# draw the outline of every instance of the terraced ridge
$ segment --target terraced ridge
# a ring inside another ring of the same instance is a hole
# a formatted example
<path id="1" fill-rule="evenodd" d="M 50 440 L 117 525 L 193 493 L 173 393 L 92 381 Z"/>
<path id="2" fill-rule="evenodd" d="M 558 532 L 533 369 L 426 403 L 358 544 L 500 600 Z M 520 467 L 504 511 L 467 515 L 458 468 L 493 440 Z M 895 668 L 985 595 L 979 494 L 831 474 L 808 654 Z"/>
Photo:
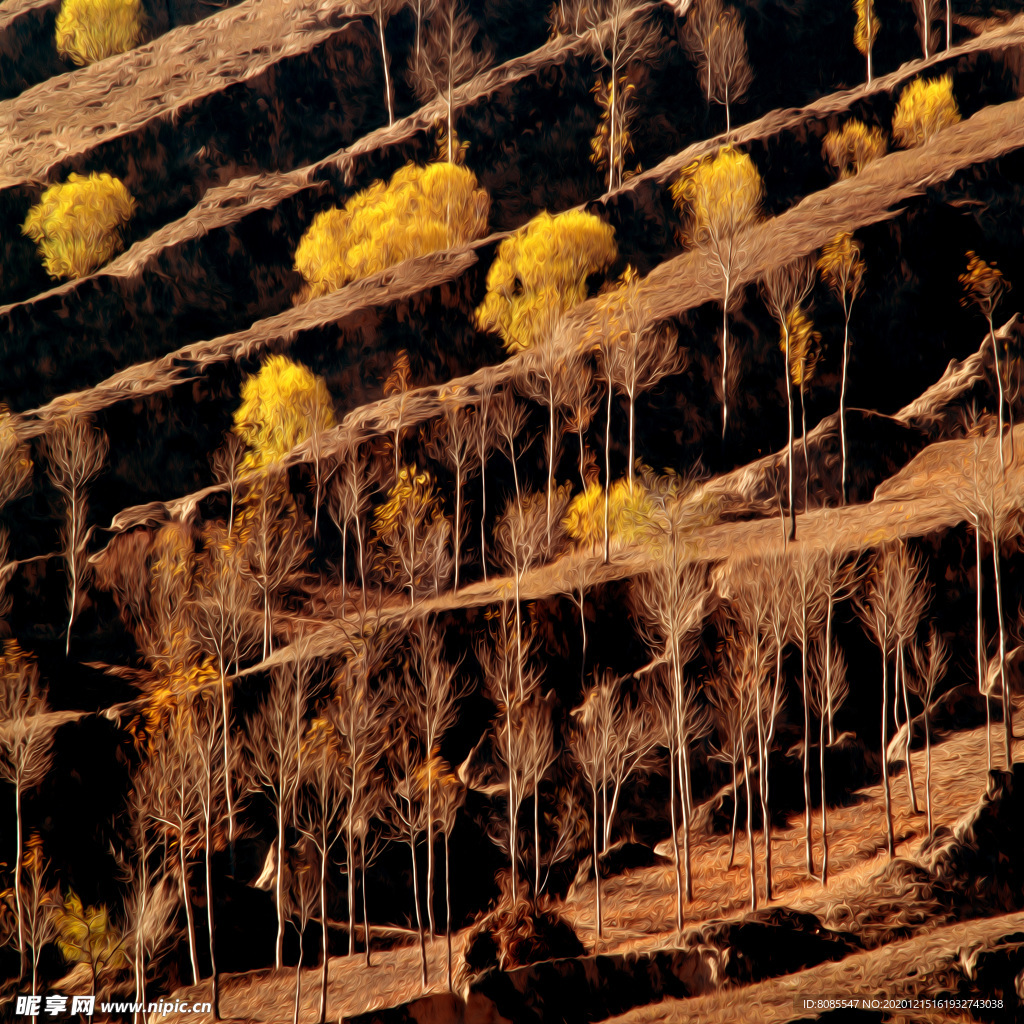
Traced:
<path id="1" fill-rule="evenodd" d="M 31 243 L 16 229 L 44 186 L 73 172 L 107 171 L 121 178 L 139 204 L 129 231 L 138 238 L 192 207 L 208 188 L 253 171 L 287 169 L 345 145 L 384 120 L 381 64 L 370 25 L 355 17 L 352 3 L 273 0 L 247 0 L 196 25 L 175 29 L 147 45 L 50 80 L 0 105 L 0 224 L 4 224 L 2 295 L 10 301 L 25 298 L 49 287 Z"/>
<path id="2" fill-rule="evenodd" d="M 47 376 L 32 377 L 33 359 L 11 360 L 9 382 L 0 388 L 16 409 L 53 393 L 65 377 L 96 379 L 104 372 L 121 373 L 134 359 L 160 357 L 171 342 L 198 341 L 215 325 L 230 330 L 279 313 L 299 283 L 290 266 L 290 256 L 305 225 L 319 208 L 411 159 L 424 159 L 432 146 L 430 128 L 441 110 L 433 103 L 389 128 L 377 129 L 345 151 L 285 174 L 244 178 L 210 191 L 192 211 L 137 244 L 98 273 L 0 310 L 0 322 L 11 354 L 51 352 Z M 1024 18 L 1017 18 L 926 62 L 913 62 L 868 86 L 833 94 L 802 108 L 777 111 L 734 131 L 729 138 L 758 154 L 783 146 L 790 171 L 798 160 L 807 180 L 826 184 L 830 177 L 820 157 L 819 139 L 847 110 L 886 123 L 891 115 L 891 93 L 921 70 L 969 69 L 980 56 L 1020 47 L 1024 39 Z M 723 143 L 723 135 L 685 147 L 627 183 L 622 190 L 585 205 L 612 221 L 624 250 L 636 263 L 649 265 L 675 246 L 662 187 L 689 161 Z M 582 58 L 585 48 L 580 40 L 559 40 L 484 74 L 458 90 L 455 104 L 471 122 L 484 118 L 488 101 L 541 75 L 546 67 Z M 498 227 L 518 224 L 522 213 L 502 207 L 505 190 L 499 184 L 492 221 Z M 63 340 L 69 321 L 75 324 L 77 361 L 68 361 Z M 789 183 L 768 181 L 776 206 Z M 189 361 L 200 348 L 191 346 L 167 358 Z M 485 185 L 497 168 L 476 167 Z M 110 351 L 114 338 L 124 347 L 118 355 Z"/>
<path id="3" fill-rule="evenodd" d="M 981 110 L 968 120 L 943 131 L 920 148 L 892 153 L 874 162 L 854 178 L 838 182 L 807 197 L 782 214 L 749 228 L 741 235 L 736 250 L 742 254 L 733 270 L 736 287 L 758 281 L 768 268 L 818 250 L 839 231 L 851 231 L 897 216 L 896 206 L 964 168 L 989 161 L 1024 146 L 1024 99 Z M 355 438 L 387 432 L 399 416 L 405 428 L 439 414 L 441 388 L 459 387 L 470 401 L 484 380 L 500 384 L 513 379 L 527 365 L 528 356 L 520 355 L 440 385 L 418 388 L 401 399 L 387 398 L 355 408 L 325 438 L 323 452 L 340 451 Z M 720 284 L 699 253 L 686 252 L 664 261 L 643 280 L 641 295 L 648 322 L 655 323 L 716 300 Z M 176 517 L 219 490 L 215 486 L 185 497 L 123 511 L 110 527 L 118 532 L 157 518 Z M 593 299 L 572 313 L 566 330 L 550 342 L 568 353 L 578 342 L 593 309 Z M 309 443 L 295 448 L 286 461 L 290 466 L 310 461 Z M 232 348 L 228 341 L 219 347 L 220 358 L 227 358 Z M 388 271 L 395 281 L 403 279 L 401 267 Z M 251 346 L 251 334 L 236 341 Z"/>

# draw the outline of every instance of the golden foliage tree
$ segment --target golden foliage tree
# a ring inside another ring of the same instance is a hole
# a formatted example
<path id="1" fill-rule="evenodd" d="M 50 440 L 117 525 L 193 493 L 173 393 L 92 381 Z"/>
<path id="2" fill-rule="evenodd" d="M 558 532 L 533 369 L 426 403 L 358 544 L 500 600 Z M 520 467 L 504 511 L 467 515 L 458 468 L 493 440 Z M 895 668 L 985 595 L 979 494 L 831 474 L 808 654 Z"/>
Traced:
<path id="1" fill-rule="evenodd" d="M 266 360 L 258 373 L 247 378 L 241 389 L 242 402 L 234 414 L 234 431 L 248 447 L 242 465 L 246 470 L 263 470 L 282 459 L 296 446 L 309 439 L 315 431 L 322 431 L 334 426 L 335 421 L 331 399 L 323 379 L 315 375 L 306 367 L 278 354 Z"/>
<path id="2" fill-rule="evenodd" d="M 809 296 L 814 284 L 814 263 L 804 257 L 782 266 L 775 267 L 766 274 L 761 284 L 762 293 L 769 310 L 778 324 L 780 331 L 779 346 L 785 361 L 786 387 L 788 419 L 788 497 L 790 524 L 789 540 L 794 540 L 796 533 L 794 482 L 794 424 L 792 387 L 795 382 L 792 375 L 793 353 L 791 330 L 792 326 L 791 313 Z"/>
<path id="3" fill-rule="evenodd" d="M 856 18 L 854 37 L 855 46 L 866 59 L 867 65 L 867 82 L 871 83 L 873 74 L 872 57 L 872 50 L 877 37 L 880 26 L 877 16 L 874 10 L 874 0 L 854 0 L 854 7 Z"/>
<path id="4" fill-rule="evenodd" d="M 487 291 L 484 301 L 474 312 L 478 329 L 497 331 L 510 353 L 531 348 L 552 320 L 552 313 L 564 313 L 585 299 L 588 276 L 608 269 L 618 256 L 612 227 L 592 214 L 571 210 L 554 216 L 544 211 L 502 243 L 487 276 Z"/>
<path id="5" fill-rule="evenodd" d="M 90 970 L 92 995 L 96 994 L 97 982 L 101 975 L 128 965 L 128 959 L 123 948 L 124 943 L 105 906 L 85 906 L 80 898 L 73 890 L 68 890 L 63 906 L 57 915 L 58 947 L 69 964 L 86 963 Z"/>
<path id="6" fill-rule="evenodd" d="M 56 20 L 56 44 L 59 55 L 80 66 L 87 65 L 136 47 L 142 42 L 144 31 L 142 0 L 64 0 Z"/>
<path id="7" fill-rule="evenodd" d="M 824 247 L 818 261 L 818 268 L 823 278 L 843 305 L 844 315 L 844 337 L 839 409 L 841 452 L 841 502 L 846 503 L 846 469 L 845 400 L 849 354 L 849 326 L 853 305 L 861 290 L 865 266 L 860 243 L 854 240 L 852 233 L 840 233 Z"/>
<path id="8" fill-rule="evenodd" d="M 1009 290 L 1009 284 L 994 263 L 988 263 L 977 256 L 973 251 L 969 251 L 967 268 L 958 280 L 964 290 L 960 303 L 965 306 L 975 305 L 987 319 L 992 347 L 998 394 L 998 428 L 1000 467 L 1004 470 L 1003 437 L 1004 411 L 1005 398 L 1001 375 L 998 345 L 994 329 L 994 311 L 1005 292 Z"/>
<path id="9" fill-rule="evenodd" d="M 624 177 L 624 168 L 626 157 L 634 152 L 630 124 L 636 109 L 635 96 L 635 85 L 622 75 L 617 84 L 598 79 L 592 89 L 600 111 L 598 126 L 591 143 L 590 159 L 597 169 L 607 174 L 607 192 L 621 187 Z"/>
<path id="10" fill-rule="evenodd" d="M 959 122 L 961 118 L 956 101 L 953 95 L 951 74 L 930 80 L 917 79 L 909 84 L 901 93 L 893 119 L 892 129 L 895 142 L 906 148 L 923 144 L 940 131 Z"/>
<path id="11" fill-rule="evenodd" d="M 627 479 L 621 479 L 612 483 L 608 497 L 608 536 L 627 544 L 648 539 L 658 528 L 657 513 L 645 487 L 636 480 L 632 483 Z M 581 545 L 598 546 L 604 535 L 605 490 L 596 482 L 572 499 L 563 522 L 567 535 Z"/>
<path id="12" fill-rule="evenodd" d="M 318 214 L 299 242 L 295 256 L 295 268 L 308 284 L 299 298 L 314 298 L 412 258 L 463 244 L 486 234 L 490 204 L 487 192 L 479 188 L 475 175 L 464 167 L 448 162 L 424 166 L 408 165 L 396 172 L 388 183 L 377 181 L 351 198 L 342 209 L 334 208 Z"/>
<path id="13" fill-rule="evenodd" d="M 884 155 L 887 149 L 886 134 L 879 128 L 870 127 L 859 120 L 854 119 L 845 123 L 841 129 L 830 131 L 824 139 L 822 149 L 823 155 L 838 172 L 840 179 L 848 178 L 858 173 L 870 162 Z"/>
<path id="14" fill-rule="evenodd" d="M 32 207 L 22 226 L 22 232 L 36 243 L 46 271 L 53 278 L 77 278 L 87 275 L 105 264 L 123 248 L 122 230 L 135 212 L 136 202 L 120 180 L 105 173 L 81 174 L 71 173 L 65 182 L 52 185 L 44 191 L 39 202 Z"/>
<path id="15" fill-rule="evenodd" d="M 793 385 L 797 387 L 800 396 L 802 440 L 805 474 L 805 499 L 804 506 L 806 511 L 810 473 L 808 460 L 805 397 L 806 388 L 814 376 L 820 354 L 821 334 L 814 330 L 812 321 L 804 309 L 799 305 L 794 305 L 787 314 L 785 331 L 788 338 L 788 360 L 790 377 Z"/>
<path id="16" fill-rule="evenodd" d="M 685 211 L 685 223 L 682 234 L 684 243 L 702 252 L 721 276 L 722 294 L 722 437 L 726 435 L 728 406 L 727 382 L 728 358 L 728 312 L 732 294 L 732 272 L 738 252 L 738 235 L 760 218 L 764 189 L 760 175 L 749 156 L 732 146 L 725 146 L 715 154 L 702 157 L 685 168 L 680 177 L 671 187 L 671 195 L 677 207 Z"/>

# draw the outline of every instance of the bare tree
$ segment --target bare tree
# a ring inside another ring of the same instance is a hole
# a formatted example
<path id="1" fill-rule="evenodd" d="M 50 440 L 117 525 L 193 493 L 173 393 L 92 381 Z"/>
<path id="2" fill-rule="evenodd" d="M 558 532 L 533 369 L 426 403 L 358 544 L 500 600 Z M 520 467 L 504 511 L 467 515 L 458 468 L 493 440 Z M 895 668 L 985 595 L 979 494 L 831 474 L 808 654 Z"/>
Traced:
<path id="1" fill-rule="evenodd" d="M 609 358 L 606 375 L 617 390 L 628 399 L 628 479 L 631 490 L 634 482 L 635 430 L 635 406 L 638 395 L 653 388 L 662 378 L 681 372 L 686 362 L 678 343 L 678 333 L 664 324 L 649 325 L 646 305 L 641 295 L 639 276 L 629 268 L 624 276 L 623 283 L 608 308 L 612 336 L 610 350 L 603 347 L 598 351 L 602 359 Z"/>
<path id="2" fill-rule="evenodd" d="M 578 470 L 582 489 L 585 493 L 587 487 L 587 457 L 590 453 L 585 451 L 584 434 L 591 425 L 599 403 L 599 396 L 594 383 L 594 374 L 589 357 L 581 353 L 573 353 L 566 362 L 564 380 L 565 388 L 563 397 L 566 405 L 566 426 L 577 435 L 579 452 L 578 459 Z"/>
<path id="3" fill-rule="evenodd" d="M 656 664 L 664 665 L 669 694 L 667 705 L 662 707 L 662 731 L 670 761 L 670 810 L 677 889 L 677 928 L 681 928 L 683 889 L 687 900 L 692 899 L 690 855 L 691 795 L 688 746 L 707 729 L 707 723 L 696 710 L 692 683 L 685 670 L 693 656 L 697 637 L 704 618 L 708 593 L 702 568 L 686 561 L 679 523 L 673 523 L 663 557 L 646 575 L 635 579 L 632 600 L 643 636 L 651 650 Z M 680 866 L 678 830 L 676 826 L 676 784 L 679 788 L 683 833 L 683 858 Z"/>
<path id="4" fill-rule="evenodd" d="M 476 444 L 478 462 L 481 472 L 481 507 L 480 534 L 481 546 L 480 551 L 483 580 L 487 582 L 486 534 L 486 469 L 488 452 L 497 445 L 496 434 L 491 422 L 492 407 L 494 396 L 494 383 L 489 377 L 478 386 L 478 408 Z"/>
<path id="5" fill-rule="evenodd" d="M 931 733 L 930 722 L 931 708 L 936 695 L 936 689 L 945 674 L 948 662 L 948 646 L 933 625 L 931 629 L 926 651 L 915 642 L 912 648 L 912 655 L 917 674 L 913 685 L 917 696 L 922 700 L 925 730 L 926 752 L 926 808 L 928 833 L 931 835 L 933 828 L 931 789 Z"/>
<path id="6" fill-rule="evenodd" d="M 354 954 L 356 849 L 358 843 L 363 899 L 364 948 L 367 967 L 370 965 L 371 949 L 367 909 L 367 867 L 370 859 L 367 843 L 371 820 L 380 811 L 388 794 L 382 793 L 376 774 L 377 765 L 384 753 L 388 733 L 392 726 L 388 690 L 371 686 L 371 677 L 386 649 L 383 636 L 361 632 L 353 636 L 344 662 L 334 678 L 334 697 L 325 710 L 325 714 L 338 738 L 344 761 L 343 781 L 347 802 L 344 824 L 348 861 L 349 955 Z"/>
<path id="7" fill-rule="evenodd" d="M 854 604 L 858 614 L 878 645 L 882 659 L 881 746 L 881 765 L 885 802 L 887 845 L 890 860 L 895 854 L 895 843 L 893 829 L 888 764 L 888 664 L 894 645 L 899 604 L 900 572 L 899 561 L 907 557 L 905 547 L 890 547 L 884 549 L 869 571 L 867 578 L 867 594 L 858 598 Z"/>
<path id="8" fill-rule="evenodd" d="M 226 812 L 229 849 L 233 864 L 235 847 L 235 802 L 229 733 L 231 718 L 228 677 L 231 669 L 255 654 L 260 640 L 260 631 L 254 606 L 257 598 L 251 579 L 244 571 L 244 552 L 238 539 L 231 536 L 230 530 L 225 534 L 217 524 L 207 527 L 205 558 L 201 566 L 199 596 L 188 603 L 188 611 L 205 651 L 213 656 L 220 681 L 221 766 L 218 777 L 222 780 Z"/>
<path id="9" fill-rule="evenodd" d="M 342 539 L 342 612 L 346 614 L 347 544 L 349 529 L 354 530 L 359 571 L 360 591 L 363 618 L 367 613 L 366 590 L 366 559 L 367 553 L 366 530 L 366 518 L 369 511 L 371 493 L 379 484 L 379 477 L 370 461 L 364 454 L 357 440 L 344 449 L 340 457 L 340 465 L 331 480 L 328 498 L 328 512 Z"/>
<path id="10" fill-rule="evenodd" d="M 409 637 L 410 657 L 406 664 L 404 696 L 409 705 L 409 721 L 417 731 L 426 759 L 426 819 L 427 865 L 426 893 L 429 931 L 431 936 L 436 934 L 434 915 L 434 865 L 435 777 L 438 773 L 439 748 L 445 733 L 456 722 L 458 695 L 455 680 L 461 661 L 450 664 L 445 660 L 441 636 L 437 628 L 420 618 Z"/>
<path id="11" fill-rule="evenodd" d="M 287 907 L 288 917 L 297 932 L 298 939 L 292 1024 L 298 1024 L 301 992 L 301 971 L 303 959 L 303 939 L 309 922 L 316 912 L 319 888 L 316 874 L 307 857 L 297 852 L 291 857 L 296 866 L 292 876 L 292 882 L 287 892 Z M 324 971 L 326 974 L 327 964 L 325 959 Z"/>
<path id="12" fill-rule="evenodd" d="M 821 785 L 821 798 L 822 859 L 821 875 L 822 885 L 827 885 L 829 876 L 828 813 L 825 758 L 826 740 L 826 722 L 841 707 L 847 696 L 846 663 L 842 653 L 835 645 L 830 650 L 828 646 L 831 641 L 819 634 L 812 649 L 811 664 L 812 687 L 810 695 L 813 710 L 819 719 L 819 766 Z"/>
<path id="13" fill-rule="evenodd" d="M 322 948 L 321 982 L 318 1021 L 323 1024 L 326 1018 L 326 1000 L 328 969 L 327 865 L 335 844 L 342 834 L 340 826 L 346 804 L 347 792 L 343 777 L 344 761 L 339 736 L 328 717 L 318 717 L 311 722 L 306 732 L 303 787 L 299 807 L 298 827 L 314 846 L 319 862 L 318 885 Z"/>
<path id="14" fill-rule="evenodd" d="M 518 734 L 523 724 L 522 709 L 538 690 L 539 674 L 527 661 L 533 633 L 525 636 L 518 610 L 510 610 L 504 603 L 491 614 L 490 642 L 477 646 L 477 657 L 483 670 L 486 691 L 499 712 L 495 730 L 500 756 L 506 766 L 508 799 L 507 824 L 513 905 L 517 900 L 518 880 L 518 818 L 525 791 L 525 771 Z"/>
<path id="15" fill-rule="evenodd" d="M 306 559 L 308 550 L 309 522 L 300 513 L 287 489 L 287 479 L 269 469 L 255 485 L 243 511 L 243 519 L 249 529 L 245 551 L 245 569 L 259 589 L 263 607 L 263 661 L 273 650 L 273 616 L 272 599 L 282 590 L 295 582 L 299 571 Z"/>
<path id="16" fill-rule="evenodd" d="M 905 736 L 904 753 L 907 769 L 907 779 L 911 808 L 915 814 L 920 813 L 917 801 L 911 757 L 913 718 L 910 714 L 906 662 L 906 652 L 908 644 L 912 644 L 930 595 L 930 586 L 923 577 L 923 565 L 911 553 L 899 563 L 895 636 L 896 672 L 895 682 L 899 688 L 894 699 L 894 719 L 899 729 L 899 698 L 902 694 L 905 717 Z"/>
<path id="17" fill-rule="evenodd" d="M 595 879 L 595 909 L 598 939 L 603 936 L 600 871 L 599 836 L 603 836 L 603 850 L 607 850 L 621 787 L 631 775 L 646 764 L 658 740 L 657 732 L 653 727 L 650 702 L 642 699 L 633 704 L 623 699 L 620 679 L 609 673 L 586 692 L 583 703 L 571 713 L 577 722 L 569 735 L 573 753 L 591 789 L 592 807 L 593 864 Z M 608 799 L 609 788 L 612 792 L 610 807 Z"/>
<path id="18" fill-rule="evenodd" d="M 416 856 L 416 844 L 427 826 L 426 803 L 422 776 L 425 766 L 422 752 L 407 717 L 409 708 L 400 708 L 397 721 L 398 733 L 388 752 L 393 784 L 388 790 L 393 838 L 397 841 L 408 843 L 413 887 L 413 898 L 421 958 L 421 981 L 425 990 L 428 984 L 426 948 L 420 902 L 419 877 Z"/>
<path id="19" fill-rule="evenodd" d="M 69 582 L 68 609 L 69 613 L 66 644 L 66 655 L 69 651 L 71 628 L 78 609 L 80 589 L 84 586 L 87 569 L 86 549 L 92 529 L 86 527 L 88 512 L 88 486 L 101 470 L 110 449 L 106 435 L 93 425 L 91 417 L 86 414 L 64 416 L 46 438 L 45 447 L 51 481 L 61 495 L 64 507 L 64 524 L 62 532 L 62 549 Z"/>
<path id="20" fill-rule="evenodd" d="M 28 445 L 21 441 L 11 423 L 10 413 L 0 404 L 0 511 L 23 492 L 30 480 L 33 468 Z M 5 593 L 7 584 L 15 568 L 15 563 L 9 563 L 10 539 L 7 529 L 0 525 L 0 619 L 8 614 L 11 604 L 9 597 Z"/>
<path id="21" fill-rule="evenodd" d="M 30 952 L 31 980 L 31 995 L 36 995 L 38 987 L 38 970 L 43 949 L 56 935 L 54 910 L 59 903 L 58 891 L 46 888 L 46 877 L 50 870 L 50 866 L 43 856 L 42 841 L 35 833 L 28 840 L 22 863 L 26 880 L 24 888 L 24 942 Z"/>
<path id="22" fill-rule="evenodd" d="M 577 557 L 575 561 L 567 565 L 563 564 L 564 560 L 559 562 L 560 582 L 564 588 L 563 592 L 568 593 L 577 609 L 580 618 L 581 634 L 581 650 L 580 673 L 581 686 L 584 682 L 586 670 L 587 638 L 586 615 L 586 596 L 588 588 L 592 586 L 596 575 L 594 565 L 588 557 Z"/>
<path id="23" fill-rule="evenodd" d="M 39 784 L 50 770 L 53 727 L 48 720 L 46 695 L 40 685 L 37 664 L 20 649 L 15 641 L 7 641 L 0 656 L 0 778 L 12 785 L 15 803 L 14 898 L 21 977 L 25 967 L 25 917 L 21 878 L 23 847 L 23 815 L 22 804 L 25 793 Z"/>
<path id="24" fill-rule="evenodd" d="M 164 826 L 164 850 L 169 850 L 168 836 L 173 837 L 177 848 L 180 889 L 186 915 L 186 929 L 193 986 L 199 983 L 200 977 L 196 944 L 196 934 L 189 878 L 189 860 L 202 841 L 199 825 L 201 814 L 193 777 L 184 747 L 178 740 L 185 735 L 187 709 L 180 698 L 173 706 L 162 730 L 153 734 L 150 752 L 152 770 L 159 783 L 155 790 L 151 814 L 154 821 Z"/>
<path id="25" fill-rule="evenodd" d="M 533 805 L 534 859 L 533 901 L 535 908 L 539 899 L 541 851 L 539 816 L 539 787 L 557 757 L 557 751 L 555 747 L 551 700 L 553 693 L 544 698 L 536 695 L 521 708 L 517 739 L 521 749 L 516 760 L 522 765 L 523 791 L 532 795 Z"/>
<path id="26" fill-rule="evenodd" d="M 233 532 L 235 513 L 246 450 L 246 445 L 242 438 L 233 431 L 228 431 L 223 446 L 215 451 L 211 457 L 211 465 L 216 481 L 227 486 L 229 497 L 229 505 L 227 521 L 227 532 L 230 540 Z"/>
<path id="27" fill-rule="evenodd" d="M 461 561 L 461 544 L 467 531 L 463 520 L 465 483 L 473 474 L 476 467 L 476 412 L 472 406 L 460 404 L 459 388 L 445 392 L 440 397 L 444 414 L 436 423 L 436 428 L 428 445 L 428 453 L 434 458 L 446 460 L 453 473 L 456 487 L 454 502 L 454 578 L 453 589 L 457 591 L 459 587 L 459 572 Z"/>
<path id="28" fill-rule="evenodd" d="M 445 104 L 445 137 L 448 163 L 456 162 L 453 92 L 456 87 L 472 78 L 491 62 L 489 51 L 474 51 L 473 44 L 477 31 L 477 24 L 459 0 L 433 0 L 433 8 L 426 26 L 427 31 L 420 46 L 414 52 L 409 74 L 413 88 L 420 101 L 425 103 L 438 96 Z"/>
<path id="29" fill-rule="evenodd" d="M 789 539 L 794 541 L 796 534 L 794 471 L 794 420 L 792 387 L 790 371 L 791 361 L 790 312 L 806 300 L 814 286 L 815 278 L 815 264 L 810 258 L 805 257 L 779 267 L 775 267 L 766 274 L 761 284 L 762 295 L 769 310 L 780 327 L 786 385 L 789 430 L 788 441 L 788 494 L 790 525 Z"/>
<path id="30" fill-rule="evenodd" d="M 808 662 L 813 636 L 820 628 L 825 613 L 824 596 L 821 586 L 823 563 L 820 553 L 800 550 L 795 557 L 792 580 L 795 589 L 794 612 L 795 638 L 801 652 L 801 701 L 803 713 L 803 791 L 805 807 L 805 860 L 808 874 L 813 876 L 814 870 L 811 812 L 810 757 L 811 734 L 810 729 L 810 706 L 811 700 Z"/>
<path id="31" fill-rule="evenodd" d="M 275 966 L 279 969 L 283 962 L 283 947 L 286 912 L 284 897 L 284 875 L 286 855 L 285 837 L 297 796 L 301 770 L 299 757 L 308 692 L 308 673 L 304 665 L 293 662 L 286 662 L 271 669 L 269 689 L 257 712 L 249 721 L 245 747 L 252 791 L 265 793 L 271 804 L 276 824 L 276 856 L 274 870 L 274 885 L 277 926 L 275 945 Z"/>
<path id="32" fill-rule="evenodd" d="M 727 132 L 731 130 L 730 103 L 743 100 L 753 80 L 753 72 L 749 64 L 743 27 L 736 9 L 722 7 L 721 0 L 695 0 L 684 23 L 686 48 L 698 66 L 698 73 L 704 82 L 707 102 L 724 105 L 727 117 Z"/>
<path id="33" fill-rule="evenodd" d="M 450 838 L 456 822 L 458 811 L 464 802 L 466 791 L 456 776 L 442 766 L 438 779 L 438 807 L 437 820 L 444 839 L 445 871 L 445 926 L 448 982 L 449 991 L 453 991 L 452 966 L 452 955 L 450 853 Z"/>

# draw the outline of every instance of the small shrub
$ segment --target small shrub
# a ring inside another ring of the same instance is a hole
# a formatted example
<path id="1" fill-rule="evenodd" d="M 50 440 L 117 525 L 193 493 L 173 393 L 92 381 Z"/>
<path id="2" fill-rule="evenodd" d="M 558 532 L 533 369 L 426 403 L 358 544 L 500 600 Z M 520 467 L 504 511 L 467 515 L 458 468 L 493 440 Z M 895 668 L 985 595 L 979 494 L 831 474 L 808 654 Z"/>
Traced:
<path id="1" fill-rule="evenodd" d="M 829 132 L 823 140 L 822 154 L 838 172 L 840 179 L 848 178 L 860 172 L 868 163 L 885 155 L 887 148 L 885 133 L 879 128 L 870 127 L 859 120 L 850 120 L 840 129 Z"/>
<path id="2" fill-rule="evenodd" d="M 556 215 L 542 212 L 502 243 L 487 276 L 487 294 L 474 314 L 478 329 L 495 331 L 501 336 L 509 353 L 529 349 L 552 322 L 552 315 L 566 312 L 586 298 L 588 276 L 608 269 L 618 256 L 613 228 L 592 214 L 572 210 Z"/>
<path id="3" fill-rule="evenodd" d="M 71 173 L 65 183 L 52 185 L 43 194 L 39 203 L 32 207 L 22 227 L 22 232 L 36 242 L 47 273 L 54 278 L 77 278 L 88 274 L 109 261 L 123 246 L 122 230 L 134 213 L 136 202 L 121 181 L 106 173 L 85 175 Z"/>
<path id="4" fill-rule="evenodd" d="M 646 489 L 636 481 L 631 490 L 627 480 L 623 479 L 612 483 L 609 499 L 609 536 L 625 543 L 643 540 L 659 529 L 657 513 Z M 604 538 L 604 489 L 596 481 L 572 500 L 563 524 L 569 537 L 581 545 L 596 544 Z"/>
<path id="5" fill-rule="evenodd" d="M 64 0 L 56 21 L 56 46 L 60 56 L 69 59 L 76 65 L 84 66 L 136 47 L 142 42 L 144 30 L 141 0 Z"/>
<path id="6" fill-rule="evenodd" d="M 387 184 L 379 181 L 353 196 L 346 205 L 319 213 L 301 239 L 295 253 L 295 268 L 308 283 L 300 300 L 327 294 L 349 283 L 395 265 L 407 259 L 460 245 L 486 234 L 490 200 L 471 171 L 454 163 L 436 163 L 425 166 L 409 165 L 400 169 Z"/>
<path id="7" fill-rule="evenodd" d="M 950 75 L 929 81 L 918 79 L 908 85 L 901 94 L 893 120 L 893 135 L 897 143 L 906 148 L 921 145 L 941 130 L 959 122 L 961 118 L 952 90 L 952 80 Z"/>

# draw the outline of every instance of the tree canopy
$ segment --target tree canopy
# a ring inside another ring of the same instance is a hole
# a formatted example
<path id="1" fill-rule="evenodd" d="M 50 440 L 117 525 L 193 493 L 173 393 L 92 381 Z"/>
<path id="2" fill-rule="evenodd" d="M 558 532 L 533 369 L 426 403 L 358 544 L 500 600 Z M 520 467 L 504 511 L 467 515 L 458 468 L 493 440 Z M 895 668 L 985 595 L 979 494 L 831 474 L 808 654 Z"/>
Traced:
<path id="1" fill-rule="evenodd" d="M 539 339 L 541 331 L 557 317 L 585 299 L 588 276 L 608 269 L 618 256 L 612 227 L 592 214 L 571 210 L 554 216 L 544 211 L 502 243 L 487 276 L 487 292 L 484 301 L 474 312 L 479 329 L 497 331 L 510 353 L 530 348 Z"/>
<path id="2" fill-rule="evenodd" d="M 491 200 L 470 169 L 446 161 L 425 166 L 407 165 L 395 173 L 387 184 L 380 180 L 353 196 L 342 209 L 334 208 L 318 214 L 300 241 L 295 254 L 295 268 L 307 282 L 304 298 L 320 296 L 411 258 L 463 244 L 486 234 Z"/>

